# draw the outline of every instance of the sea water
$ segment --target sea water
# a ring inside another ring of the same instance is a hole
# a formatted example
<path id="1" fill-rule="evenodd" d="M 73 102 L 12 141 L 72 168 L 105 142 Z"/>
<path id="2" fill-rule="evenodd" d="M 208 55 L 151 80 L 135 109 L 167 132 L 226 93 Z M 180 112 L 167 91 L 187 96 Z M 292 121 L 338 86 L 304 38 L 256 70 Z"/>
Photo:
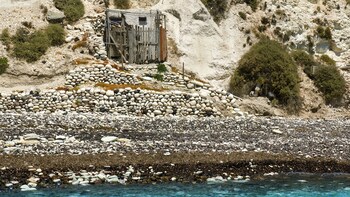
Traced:
<path id="1" fill-rule="evenodd" d="M 243 196 L 256 196 L 273 197 L 277 196 L 290 197 L 302 196 L 307 197 L 331 196 L 346 197 L 350 196 L 350 175 L 304 175 L 293 175 L 283 176 L 263 177 L 259 180 L 239 181 L 229 181 L 218 183 L 190 183 L 175 183 L 153 184 L 110 185 L 106 184 L 101 185 L 81 186 L 63 186 L 47 189 L 39 189 L 35 191 L 22 192 L 18 191 L 1 191 L 0 196 L 13 197 L 84 197 L 110 197 L 114 196 L 135 197 L 210 197 Z"/>

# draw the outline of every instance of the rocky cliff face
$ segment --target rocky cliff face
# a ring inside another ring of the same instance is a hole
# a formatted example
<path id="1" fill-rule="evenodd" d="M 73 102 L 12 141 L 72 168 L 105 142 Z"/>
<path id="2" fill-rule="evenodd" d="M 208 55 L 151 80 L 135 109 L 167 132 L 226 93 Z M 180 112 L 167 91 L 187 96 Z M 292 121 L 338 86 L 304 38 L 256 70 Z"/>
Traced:
<path id="1" fill-rule="evenodd" d="M 274 1 L 262 1 L 255 12 L 246 4 L 236 0 L 231 0 L 225 14 L 225 18 L 217 24 L 207 9 L 200 0 L 160 0 L 152 9 L 159 9 L 166 12 L 168 17 L 168 32 L 171 40 L 170 45 L 176 44 L 177 55 L 172 54 L 170 61 L 174 64 L 178 64 L 185 63 L 185 68 L 197 73 L 202 77 L 211 81 L 214 85 L 226 88 L 233 69 L 241 57 L 257 39 L 260 34 L 264 34 L 283 42 L 292 49 L 297 48 L 311 51 L 315 53 L 316 57 L 322 54 L 327 54 L 337 62 L 337 66 L 342 67 L 346 66 L 350 55 L 350 41 L 349 37 L 350 29 L 350 7 L 346 5 L 346 1 L 296 0 Z M 317 31 L 318 27 L 330 28 L 332 37 L 331 39 L 322 38 Z M 240 12 L 246 14 L 246 20 L 240 16 Z"/>
<path id="2" fill-rule="evenodd" d="M 335 1 L 327 0 L 319 1 L 305 0 L 261 1 L 258 7 L 255 11 L 241 0 L 228 0 L 223 19 L 219 22 L 214 21 L 215 16 L 211 15 L 207 7 L 199 0 L 131 0 L 132 8 L 147 9 L 157 9 L 163 11 L 167 16 L 167 21 L 169 53 L 169 62 L 173 65 L 181 66 L 184 62 L 186 70 L 196 73 L 201 78 L 206 80 L 218 88 L 226 90 L 231 75 L 239 60 L 259 38 L 263 34 L 275 39 L 279 40 L 292 49 L 299 48 L 315 53 L 316 58 L 323 54 L 327 54 L 337 62 L 337 66 L 342 68 L 347 66 L 350 55 L 350 6 L 346 6 L 346 0 Z M 73 39 L 80 38 L 87 32 L 92 32 L 89 40 L 102 39 L 102 33 L 95 34 L 90 26 L 97 17 L 99 22 L 102 27 L 105 6 L 102 0 L 83 0 L 85 7 L 86 14 L 79 22 L 65 27 L 67 32 L 66 44 L 61 47 L 55 47 L 49 50 L 41 60 L 30 64 L 14 59 L 6 51 L 4 46 L 0 43 L 0 56 L 6 56 L 10 58 L 10 66 L 6 73 L 0 77 L 0 90 L 9 92 L 20 89 L 37 88 L 40 84 L 42 88 L 55 87 L 64 84 L 64 74 L 77 65 L 72 64 L 74 60 L 91 58 L 86 49 L 72 51 Z M 16 29 L 21 26 L 21 22 L 25 21 L 32 22 L 35 29 L 39 29 L 47 24 L 40 5 L 45 5 L 49 11 L 57 11 L 51 0 L 27 0 L 25 4 L 7 1 L 0 6 L 0 17 L 5 20 L 0 25 L 0 31 L 8 27 L 13 35 Z M 322 98 L 313 84 L 305 75 L 301 75 L 303 80 L 301 87 L 306 111 L 324 105 Z M 320 28 L 324 30 L 330 28 L 331 38 L 321 35 Z M 344 77 L 350 82 L 350 75 L 343 70 Z M 103 41 L 99 42 L 99 49 L 104 47 Z M 323 106 L 323 114 L 330 113 Z M 265 103 L 268 109 L 272 106 Z"/>

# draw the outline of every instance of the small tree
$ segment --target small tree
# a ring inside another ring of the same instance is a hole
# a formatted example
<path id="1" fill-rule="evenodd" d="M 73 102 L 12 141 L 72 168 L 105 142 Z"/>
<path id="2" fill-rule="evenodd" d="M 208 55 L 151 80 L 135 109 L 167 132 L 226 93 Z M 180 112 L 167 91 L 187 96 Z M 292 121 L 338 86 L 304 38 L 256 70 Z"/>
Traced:
<path id="1" fill-rule="evenodd" d="M 4 71 L 5 73 L 9 65 L 8 64 L 8 59 L 5 57 L 0 57 L 0 75 L 4 73 Z"/>
<path id="2" fill-rule="evenodd" d="M 81 0 L 54 0 L 54 6 L 63 11 L 66 17 L 66 20 L 71 23 L 74 22 L 78 21 L 80 18 L 84 16 L 85 12 L 84 4 L 83 4 Z"/>
<path id="3" fill-rule="evenodd" d="M 228 6 L 228 0 L 201 0 L 202 2 L 206 7 L 210 13 L 216 23 L 219 23 L 223 18 L 224 20 L 225 16 Z"/>
<path id="4" fill-rule="evenodd" d="M 321 61 L 327 65 L 332 66 L 336 66 L 336 62 L 331 58 L 327 55 L 325 54 L 323 54 L 320 58 Z"/>
<path id="5" fill-rule="evenodd" d="M 57 24 L 50 24 L 45 30 L 46 33 L 51 42 L 51 46 L 58 46 L 63 44 L 65 40 L 65 33 L 64 29 L 61 25 Z"/>
<path id="6" fill-rule="evenodd" d="M 296 50 L 296 51 L 291 52 L 291 55 L 294 60 L 298 65 L 302 67 L 304 72 L 311 78 L 313 77 L 313 67 L 318 65 L 316 61 L 314 60 L 313 56 L 304 51 L 300 50 Z"/>
<path id="7" fill-rule="evenodd" d="M 259 0 L 244 0 L 245 3 L 250 6 L 253 11 L 255 12 L 258 7 L 259 3 Z"/>
<path id="8" fill-rule="evenodd" d="M 263 38 L 246 53 L 239 62 L 239 65 L 231 79 L 230 87 L 230 91 L 237 95 L 248 94 L 258 86 L 263 90 L 260 94 L 263 96 L 267 96 L 271 93 L 275 95 L 276 99 L 283 105 L 285 105 L 290 113 L 296 113 L 300 110 L 301 104 L 301 99 L 299 95 L 299 87 L 298 83 L 299 79 L 296 65 L 284 47 L 278 42 Z"/>
<path id="9" fill-rule="evenodd" d="M 130 9 L 131 5 L 130 0 L 114 0 L 114 6 L 119 9 Z"/>
<path id="10" fill-rule="evenodd" d="M 33 62 L 39 60 L 40 57 L 45 54 L 45 53 L 49 47 L 51 42 L 47 35 L 42 29 L 31 34 L 24 38 L 24 39 L 28 40 L 24 42 L 18 42 L 20 41 L 15 42 L 14 45 L 13 55 L 18 58 L 26 60 L 28 62 Z"/>
<path id="11" fill-rule="evenodd" d="M 315 84 L 322 93 L 323 93 L 326 103 L 334 106 L 338 106 L 342 105 L 342 98 L 346 91 L 346 84 L 345 80 L 338 69 L 334 66 L 329 66 L 321 65 L 323 66 L 319 66 L 315 73 Z"/>
<path id="12" fill-rule="evenodd" d="M 3 44 L 4 45 L 6 46 L 6 50 L 8 51 L 10 50 L 11 38 L 9 31 L 9 30 L 10 29 L 7 28 L 3 29 L 3 30 L 0 36 L 0 39 Z"/>
<path id="13" fill-rule="evenodd" d="M 166 64 L 158 64 L 157 67 L 157 72 L 160 73 L 164 73 L 168 71 L 165 65 Z"/>

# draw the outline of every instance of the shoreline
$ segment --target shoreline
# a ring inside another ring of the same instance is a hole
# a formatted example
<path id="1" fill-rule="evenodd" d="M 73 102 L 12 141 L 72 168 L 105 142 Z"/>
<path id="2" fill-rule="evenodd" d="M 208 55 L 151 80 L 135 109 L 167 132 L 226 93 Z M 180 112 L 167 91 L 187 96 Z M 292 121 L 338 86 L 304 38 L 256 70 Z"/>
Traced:
<path id="1" fill-rule="evenodd" d="M 64 113 L 46 114 L 42 113 L 8 114 L 0 114 L 0 189 L 24 187 L 28 190 L 45 187 L 50 187 L 63 184 L 79 185 L 109 183 L 123 184 L 165 182 L 195 182 L 256 179 L 263 179 L 265 175 L 272 175 L 297 172 L 312 173 L 350 173 L 350 137 L 350 120 L 345 119 L 327 120 L 314 120 L 256 117 L 245 118 L 241 117 L 218 118 L 164 117 L 149 118 L 145 117 L 123 117 L 110 114 L 95 114 Z"/>
<path id="2" fill-rule="evenodd" d="M 242 153 L 237 152 L 233 153 L 194 153 L 176 153 L 166 156 L 163 154 L 146 154 L 142 153 L 138 154 L 109 154 L 87 155 L 49 155 L 45 156 L 35 155 L 16 156 L 6 155 L 0 156 L 2 162 L 1 166 L 12 166 L 10 167 L 2 167 L 0 171 L 0 188 L 5 189 L 10 187 L 15 190 L 23 185 L 36 186 L 35 188 L 42 188 L 51 187 L 59 185 L 90 185 L 107 183 L 118 184 L 144 184 L 174 182 L 187 183 L 218 182 L 230 180 L 262 180 L 269 176 L 281 175 L 291 173 L 339 174 L 350 174 L 350 161 L 342 161 L 330 160 L 319 158 L 303 158 L 298 156 L 284 155 L 275 155 L 263 153 L 250 152 Z"/>

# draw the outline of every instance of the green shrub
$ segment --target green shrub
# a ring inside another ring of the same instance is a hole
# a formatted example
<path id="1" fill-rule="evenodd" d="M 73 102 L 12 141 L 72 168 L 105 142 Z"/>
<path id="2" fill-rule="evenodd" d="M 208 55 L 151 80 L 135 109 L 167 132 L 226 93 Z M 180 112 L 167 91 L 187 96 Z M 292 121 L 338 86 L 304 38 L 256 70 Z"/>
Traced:
<path id="1" fill-rule="evenodd" d="M 20 59 L 24 59 L 28 62 L 33 62 L 39 60 L 41 56 L 45 54 L 47 50 L 50 46 L 58 46 L 64 43 L 65 33 L 64 28 L 57 24 L 50 24 L 45 29 L 34 31 L 36 32 L 31 33 L 25 28 L 21 28 L 17 29 L 16 34 L 10 39 L 14 46 L 13 50 L 12 55 Z"/>
<path id="2" fill-rule="evenodd" d="M 301 99 L 299 95 L 299 87 L 298 83 L 299 79 L 296 65 L 291 57 L 283 46 L 278 42 L 263 38 L 257 44 L 253 45 L 249 51 L 245 54 L 239 62 L 239 65 L 231 79 L 230 86 L 230 92 L 240 96 L 248 94 L 257 86 L 261 87 L 262 92 L 259 94 L 263 96 L 268 96 L 269 92 L 274 94 L 279 103 L 287 107 L 288 112 L 292 113 L 296 113 L 300 110 L 301 104 Z"/>
<path id="3" fill-rule="evenodd" d="M 164 76 L 161 74 L 158 73 L 156 74 L 152 77 L 158 81 L 163 81 L 164 80 Z"/>
<path id="4" fill-rule="evenodd" d="M 324 38 L 328 40 L 331 40 L 332 38 L 332 33 L 330 27 L 327 27 L 325 30 L 324 34 Z"/>
<path id="5" fill-rule="evenodd" d="M 259 0 L 244 0 L 245 3 L 250 6 L 253 11 L 257 11 L 255 10 L 257 9 L 259 4 Z"/>
<path id="6" fill-rule="evenodd" d="M 114 0 L 114 6 L 119 9 L 130 9 L 131 7 L 130 0 Z"/>
<path id="7" fill-rule="evenodd" d="M 21 23 L 22 25 L 30 29 L 34 27 L 33 26 L 32 22 L 25 21 Z"/>
<path id="8" fill-rule="evenodd" d="M 225 18 L 225 15 L 228 8 L 228 0 L 201 0 L 202 2 L 206 7 L 209 11 L 215 22 L 218 23 L 223 19 Z"/>
<path id="9" fill-rule="evenodd" d="M 304 51 L 300 50 L 296 50 L 296 51 L 291 52 L 291 55 L 294 60 L 298 65 L 302 67 L 304 72 L 311 78 L 313 77 L 313 70 L 314 66 L 317 66 L 317 61 L 316 63 L 313 57 L 313 56 Z"/>
<path id="10" fill-rule="evenodd" d="M 29 40 L 29 36 L 30 32 L 29 33 L 28 29 L 21 27 L 22 28 L 18 28 L 16 31 L 16 34 L 12 37 L 12 41 L 15 43 L 23 42 L 27 42 Z"/>
<path id="11" fill-rule="evenodd" d="M 333 39 L 332 38 L 332 33 L 330 28 L 329 27 L 319 26 L 318 26 L 316 30 L 317 35 L 321 38 L 329 40 Z"/>
<path id="12" fill-rule="evenodd" d="M 9 31 L 9 30 L 10 29 L 7 28 L 3 29 L 3 30 L 0 36 L 0 39 L 4 46 L 6 46 L 6 50 L 10 50 L 11 38 Z"/>
<path id="13" fill-rule="evenodd" d="M 262 17 L 261 22 L 263 25 L 266 25 L 270 23 L 270 20 L 266 17 Z"/>
<path id="14" fill-rule="evenodd" d="M 42 3 L 40 6 L 40 10 L 41 9 L 43 14 L 46 16 L 48 12 L 48 9 L 46 5 L 45 7 Z"/>
<path id="15" fill-rule="evenodd" d="M 244 20 L 246 20 L 247 17 L 245 13 L 243 12 L 239 12 L 239 16 Z"/>
<path id="16" fill-rule="evenodd" d="M 4 73 L 7 69 L 9 65 L 8 64 L 8 59 L 5 57 L 0 57 L 0 75 Z"/>
<path id="17" fill-rule="evenodd" d="M 51 46 L 57 46 L 62 45 L 65 41 L 65 33 L 64 29 L 61 25 L 57 24 L 49 24 L 47 28 L 45 30 L 46 33 L 51 42 Z"/>
<path id="18" fill-rule="evenodd" d="M 55 7 L 61 10 L 63 10 L 67 2 L 67 0 L 53 0 Z"/>
<path id="19" fill-rule="evenodd" d="M 13 55 L 18 58 L 26 60 L 28 62 L 33 62 L 39 60 L 41 56 L 45 54 L 51 43 L 50 39 L 47 35 L 43 30 L 39 30 L 29 35 L 28 34 L 26 38 L 22 38 L 26 40 L 27 41 L 21 42 L 17 40 L 14 44 Z"/>
<path id="20" fill-rule="evenodd" d="M 327 55 L 325 54 L 323 54 L 320 58 L 321 61 L 327 65 L 332 66 L 336 66 L 336 62 L 331 58 Z"/>
<path id="21" fill-rule="evenodd" d="M 258 30 L 259 32 L 263 32 L 266 31 L 267 27 L 264 25 L 260 25 L 259 27 L 258 25 Z"/>
<path id="22" fill-rule="evenodd" d="M 323 93 L 326 103 L 335 106 L 340 106 L 342 101 L 343 95 L 345 94 L 346 90 L 346 83 L 343 77 L 338 69 L 334 66 L 330 66 L 322 65 L 317 68 L 315 72 L 315 84 L 318 89 Z"/>
<path id="23" fill-rule="evenodd" d="M 168 71 L 165 65 L 163 64 L 158 64 L 157 67 L 157 72 L 159 73 L 163 73 L 168 72 Z"/>
<path id="24" fill-rule="evenodd" d="M 80 18 L 84 16 L 85 12 L 84 4 L 83 4 L 81 0 L 54 0 L 54 6 L 63 11 L 66 17 L 66 20 L 71 23 L 74 22 L 78 21 Z"/>

